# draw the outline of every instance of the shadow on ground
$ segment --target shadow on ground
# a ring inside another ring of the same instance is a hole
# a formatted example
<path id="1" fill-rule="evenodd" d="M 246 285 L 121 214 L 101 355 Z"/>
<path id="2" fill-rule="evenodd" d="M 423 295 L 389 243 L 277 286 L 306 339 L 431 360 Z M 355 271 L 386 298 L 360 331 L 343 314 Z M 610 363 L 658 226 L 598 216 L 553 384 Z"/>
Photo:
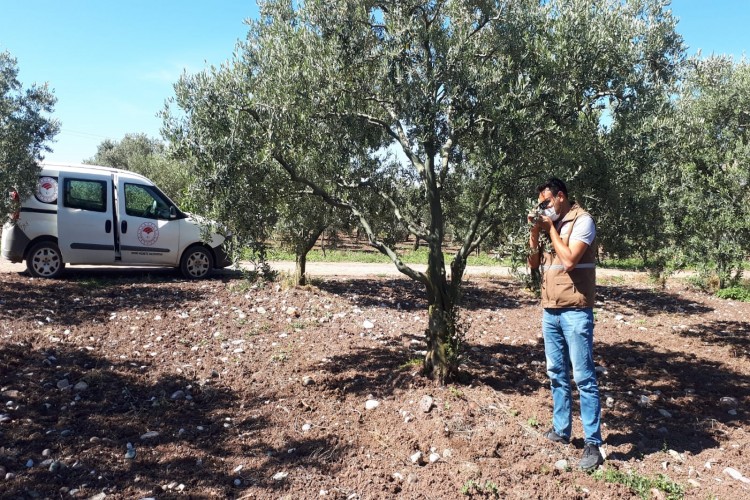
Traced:
<path id="1" fill-rule="evenodd" d="M 368 307 L 383 307 L 400 310 L 411 311 L 427 310 L 426 293 L 422 284 L 408 278 L 380 279 L 357 278 L 349 279 L 314 280 L 316 287 L 326 292 L 346 298 L 356 298 L 358 305 Z M 512 309 L 537 300 L 530 294 L 519 297 L 517 285 L 510 281 L 495 279 L 479 282 L 468 281 L 462 287 L 461 308 L 468 311 L 484 309 Z"/>
<path id="2" fill-rule="evenodd" d="M 177 479 L 195 493 L 202 488 L 221 491 L 229 498 L 237 492 L 234 482 L 239 479 L 241 487 L 257 485 L 269 491 L 287 489 L 286 482 L 271 480 L 280 465 L 302 466 L 327 471 L 334 470 L 340 465 L 339 454 L 348 448 L 331 435 L 295 439 L 293 455 L 283 446 L 266 441 L 266 431 L 273 423 L 262 410 L 271 394 L 260 395 L 244 386 L 241 394 L 218 378 L 201 379 L 176 370 L 173 366 L 147 360 L 135 353 L 98 353 L 92 348 L 65 342 L 63 328 L 78 327 L 82 333 L 87 324 L 107 325 L 111 314 L 123 315 L 136 310 L 153 311 L 154 305 L 183 304 L 211 300 L 211 287 L 180 287 L 181 278 L 168 271 L 152 273 L 84 271 L 56 280 L 34 280 L 26 278 L 0 283 L 0 320 L 3 324 L 0 352 L 0 466 L 12 476 L 0 482 L 0 498 L 57 497 L 66 489 L 89 493 L 104 492 L 125 498 L 142 496 L 143 491 L 162 496 L 162 486 Z M 237 471 L 223 457 L 254 456 L 253 465 Z M 122 336 L 123 325 L 109 327 L 109 332 Z M 127 459 L 128 442 L 135 448 L 136 457 Z M 224 274 L 213 280 L 228 280 Z"/>
<path id="3" fill-rule="evenodd" d="M 684 315 L 696 315 L 711 312 L 712 308 L 683 297 L 678 294 L 654 289 L 610 286 L 599 286 L 597 288 L 597 299 L 604 302 L 604 307 L 608 310 L 615 312 L 623 312 L 636 311 L 647 316 L 651 316 L 662 313 L 676 313 Z"/>

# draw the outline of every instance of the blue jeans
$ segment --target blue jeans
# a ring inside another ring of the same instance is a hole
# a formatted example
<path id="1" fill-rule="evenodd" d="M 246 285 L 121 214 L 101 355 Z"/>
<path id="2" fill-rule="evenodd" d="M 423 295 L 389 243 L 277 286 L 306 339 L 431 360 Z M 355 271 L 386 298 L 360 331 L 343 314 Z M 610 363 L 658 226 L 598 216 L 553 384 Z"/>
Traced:
<path id="1" fill-rule="evenodd" d="M 569 368 L 572 364 L 573 375 L 580 397 L 581 420 L 583 427 L 585 442 L 600 446 L 602 442 L 600 424 L 600 400 L 593 357 L 593 335 L 594 323 L 592 308 L 574 309 L 570 308 L 558 309 L 549 308 L 543 311 L 543 331 L 547 370 L 550 379 L 553 402 L 553 426 L 556 434 L 570 439 L 572 427 L 572 415 L 571 388 Z"/>

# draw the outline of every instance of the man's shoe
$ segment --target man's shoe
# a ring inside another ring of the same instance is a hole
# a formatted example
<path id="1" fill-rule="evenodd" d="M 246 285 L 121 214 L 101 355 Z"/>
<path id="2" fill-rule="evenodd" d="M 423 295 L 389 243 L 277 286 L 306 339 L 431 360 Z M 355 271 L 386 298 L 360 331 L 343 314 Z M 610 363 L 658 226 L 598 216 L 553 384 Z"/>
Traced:
<path id="1" fill-rule="evenodd" d="M 545 438 L 553 442 L 565 444 L 569 444 L 569 438 L 564 437 L 557 434 L 553 427 L 551 428 L 543 434 Z"/>
<path id="2" fill-rule="evenodd" d="M 589 443 L 586 443 L 584 449 L 583 456 L 579 463 L 579 469 L 588 472 L 595 469 L 604 462 L 604 460 L 597 445 Z"/>

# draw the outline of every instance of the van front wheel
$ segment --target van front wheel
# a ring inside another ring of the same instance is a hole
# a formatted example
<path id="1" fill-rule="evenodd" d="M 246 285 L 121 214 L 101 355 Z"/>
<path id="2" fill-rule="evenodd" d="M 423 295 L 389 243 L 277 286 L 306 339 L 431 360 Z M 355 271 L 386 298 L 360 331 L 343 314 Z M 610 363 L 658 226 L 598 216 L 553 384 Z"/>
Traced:
<path id="1" fill-rule="evenodd" d="M 194 246 L 185 251 L 181 259 L 180 269 L 184 277 L 191 279 L 205 278 L 209 275 L 213 267 L 213 259 L 210 252 L 206 248 L 199 246 Z"/>
<path id="2" fill-rule="evenodd" d="M 34 277 L 45 278 L 58 278 L 62 273 L 65 266 L 59 248 L 55 243 L 48 241 L 44 241 L 34 245 L 29 251 L 26 258 L 28 272 Z"/>

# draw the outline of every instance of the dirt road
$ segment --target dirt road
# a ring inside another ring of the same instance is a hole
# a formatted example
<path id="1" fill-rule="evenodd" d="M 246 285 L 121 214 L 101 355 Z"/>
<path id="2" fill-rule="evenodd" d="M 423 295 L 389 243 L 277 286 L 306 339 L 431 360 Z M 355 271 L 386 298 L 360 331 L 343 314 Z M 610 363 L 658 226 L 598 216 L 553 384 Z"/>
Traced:
<path id="1" fill-rule="evenodd" d="M 332 277 L 357 276 L 365 276 L 396 277 L 403 276 L 393 264 L 385 263 L 322 262 L 308 262 L 307 267 L 307 276 L 328 276 Z M 507 277 L 511 275 L 510 267 L 498 265 L 499 266 L 467 266 L 464 276 L 497 277 Z M 614 276 L 631 277 L 645 276 L 645 273 L 613 269 L 598 268 L 596 273 L 601 277 L 610 277 Z M 26 268 L 24 263 L 15 264 L 0 258 L 0 274 L 7 273 L 23 273 Z M 293 273 L 295 266 L 294 262 L 282 261 L 273 261 L 269 263 L 274 270 L 284 273 Z M 124 266 L 67 266 L 67 270 L 88 269 L 100 269 L 105 273 L 114 270 L 122 270 Z M 420 271 L 425 271 L 426 265 L 412 265 L 412 267 Z M 242 261 L 241 268 L 252 269 L 252 264 Z M 147 269 L 141 266 L 125 266 L 140 270 Z"/>

